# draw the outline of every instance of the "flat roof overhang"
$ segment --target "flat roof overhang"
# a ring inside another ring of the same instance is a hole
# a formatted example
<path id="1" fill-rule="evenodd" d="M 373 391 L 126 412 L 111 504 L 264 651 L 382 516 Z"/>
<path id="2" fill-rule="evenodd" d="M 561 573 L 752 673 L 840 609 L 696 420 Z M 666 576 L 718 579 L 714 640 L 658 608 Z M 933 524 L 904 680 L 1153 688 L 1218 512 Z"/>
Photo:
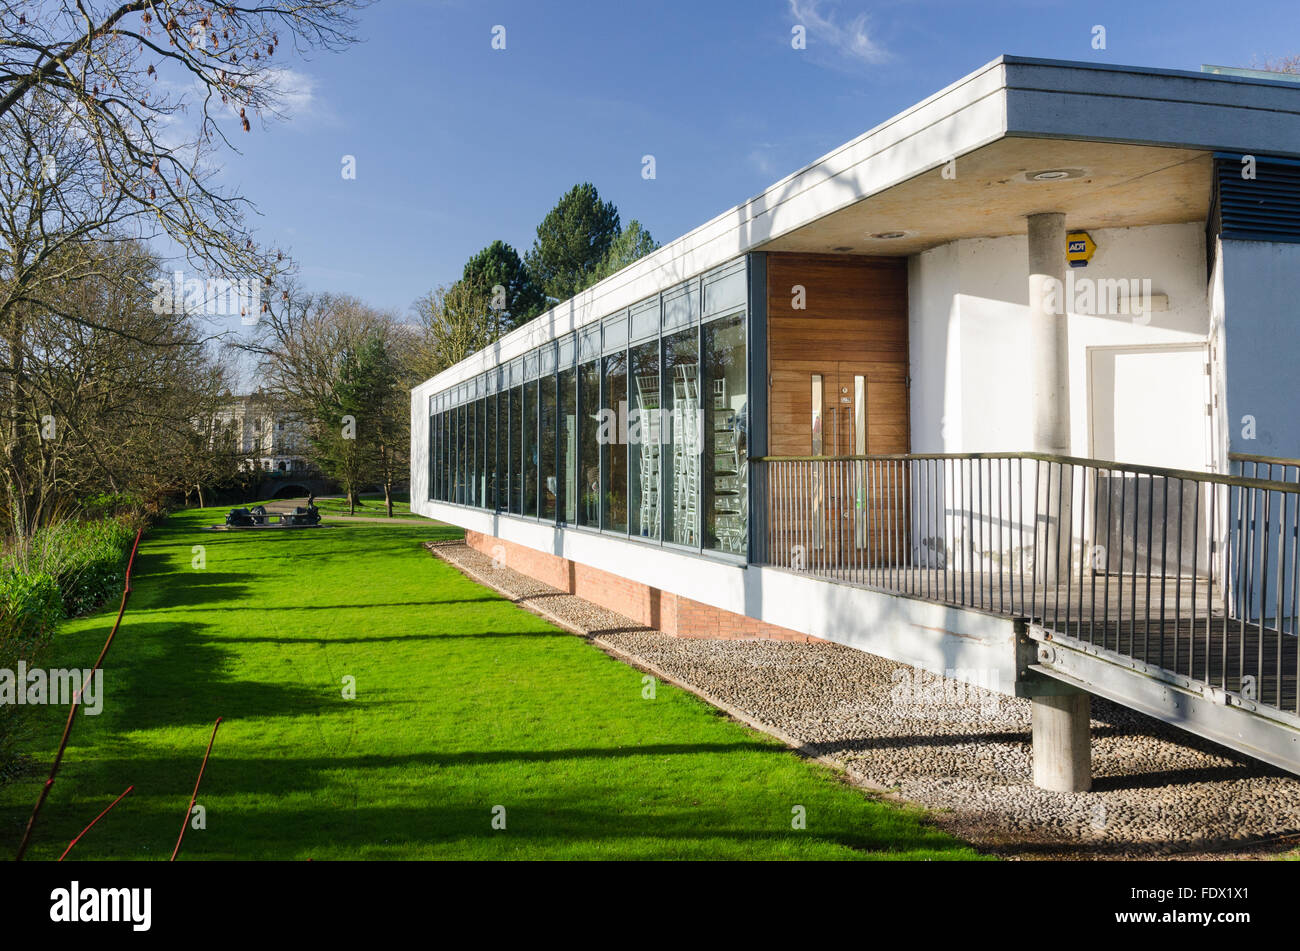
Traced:
<path id="1" fill-rule="evenodd" d="M 1206 221 L 1211 195 L 1212 153 L 1200 150 L 1016 137 L 1006 137 L 956 158 L 951 167 L 933 169 L 794 230 L 763 245 L 760 250 L 906 256 L 959 239 L 1026 234 L 1026 215 L 1045 211 L 1064 212 L 1070 229 L 1099 229 Z M 1036 172 L 1065 170 L 1076 177 L 1038 182 L 1030 177 Z"/>
<path id="2" fill-rule="evenodd" d="M 851 246 L 854 253 L 908 254 L 960 237 L 1021 233 L 1024 215 L 1037 211 L 1065 211 L 1073 228 L 1204 220 L 1209 201 L 1209 153 L 1219 150 L 1300 158 L 1300 86 L 1292 82 L 1202 73 L 1064 62 L 1002 56 L 599 283 L 414 389 L 415 402 L 740 255 L 754 250 L 827 250 Z M 1022 170 L 1082 167 L 1088 175 L 1051 184 L 1006 181 Z M 919 232 L 914 236 L 864 246 L 861 236 L 897 230 Z M 957 179 L 942 180 L 941 167 L 956 158 Z"/>

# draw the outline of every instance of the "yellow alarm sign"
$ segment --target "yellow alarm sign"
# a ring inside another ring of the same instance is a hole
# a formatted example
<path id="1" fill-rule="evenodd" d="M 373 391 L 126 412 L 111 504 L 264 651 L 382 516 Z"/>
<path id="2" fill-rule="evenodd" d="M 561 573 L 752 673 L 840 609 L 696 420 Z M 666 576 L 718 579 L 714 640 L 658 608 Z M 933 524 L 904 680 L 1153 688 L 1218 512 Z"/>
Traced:
<path id="1" fill-rule="evenodd" d="M 1086 267 L 1096 250 L 1096 246 L 1090 235 L 1086 231 L 1070 232 L 1067 236 L 1067 259 L 1070 267 Z"/>

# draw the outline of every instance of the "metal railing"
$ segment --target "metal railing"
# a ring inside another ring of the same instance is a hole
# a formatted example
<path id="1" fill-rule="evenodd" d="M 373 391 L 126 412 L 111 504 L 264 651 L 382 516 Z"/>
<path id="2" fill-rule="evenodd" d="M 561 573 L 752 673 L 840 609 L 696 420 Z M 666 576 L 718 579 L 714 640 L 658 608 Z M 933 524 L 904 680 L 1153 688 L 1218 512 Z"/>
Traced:
<path id="1" fill-rule="evenodd" d="M 1293 483 L 1300 483 L 1300 459 L 1240 453 L 1230 453 L 1229 457 L 1231 474 L 1238 476 Z"/>
<path id="2" fill-rule="evenodd" d="M 1300 530 L 1300 482 L 1245 475 L 1226 475 L 1032 453 L 995 453 L 818 457 L 767 457 L 752 459 L 753 563 L 813 574 L 826 579 L 1029 620 L 1054 632 L 1223 689 L 1257 703 L 1298 714 L 1296 645 Z"/>

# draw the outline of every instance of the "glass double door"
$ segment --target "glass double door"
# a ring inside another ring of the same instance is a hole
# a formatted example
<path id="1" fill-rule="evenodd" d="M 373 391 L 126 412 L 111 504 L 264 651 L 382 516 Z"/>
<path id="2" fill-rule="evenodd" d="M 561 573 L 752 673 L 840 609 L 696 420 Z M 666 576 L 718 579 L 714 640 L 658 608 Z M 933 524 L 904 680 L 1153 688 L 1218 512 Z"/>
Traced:
<path id="1" fill-rule="evenodd" d="M 866 363 L 827 361 L 786 361 L 772 372 L 770 395 L 770 444 L 773 455 L 815 460 L 791 462 L 778 471 L 769 491 L 773 521 L 772 542 L 774 550 L 789 552 L 790 563 L 817 569 L 852 569 L 896 563 L 906 549 L 908 485 L 909 470 L 906 462 L 855 458 L 869 455 L 896 454 L 908 452 L 907 389 L 905 376 L 895 368 Z"/>
<path id="2" fill-rule="evenodd" d="M 808 382 L 811 400 L 810 429 L 811 454 L 829 460 L 814 466 L 809 487 L 812 512 L 812 560 L 825 562 L 832 566 L 858 564 L 865 561 L 865 552 L 870 546 L 870 503 L 869 466 L 866 462 L 849 458 L 870 453 L 868 418 L 868 367 L 854 363 L 838 362 L 810 372 Z"/>

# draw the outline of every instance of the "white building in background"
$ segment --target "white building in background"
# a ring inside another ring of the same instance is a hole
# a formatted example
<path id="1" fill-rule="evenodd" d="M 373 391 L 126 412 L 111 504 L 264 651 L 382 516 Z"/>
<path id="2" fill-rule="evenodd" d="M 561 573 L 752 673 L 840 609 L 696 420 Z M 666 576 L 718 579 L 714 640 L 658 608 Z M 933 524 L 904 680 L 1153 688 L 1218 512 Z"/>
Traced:
<path id="1" fill-rule="evenodd" d="M 291 414 L 285 412 L 264 394 L 236 395 L 217 414 L 218 425 L 231 434 L 238 452 L 248 458 L 244 468 L 274 475 L 303 475 L 311 470 L 307 459 L 308 443 L 305 425 Z"/>
<path id="2" fill-rule="evenodd" d="M 518 569 L 671 634 L 826 638 L 932 673 L 961 676 L 1033 700 L 1035 780 L 1051 789 L 1086 789 L 1090 781 L 1088 697 L 1103 696 L 1300 773 L 1300 657 L 1296 652 L 1300 573 L 1300 85 L 1281 77 L 1120 67 L 1008 57 L 999 58 L 528 323 L 412 390 L 411 511 L 466 528 L 468 543 Z"/>

